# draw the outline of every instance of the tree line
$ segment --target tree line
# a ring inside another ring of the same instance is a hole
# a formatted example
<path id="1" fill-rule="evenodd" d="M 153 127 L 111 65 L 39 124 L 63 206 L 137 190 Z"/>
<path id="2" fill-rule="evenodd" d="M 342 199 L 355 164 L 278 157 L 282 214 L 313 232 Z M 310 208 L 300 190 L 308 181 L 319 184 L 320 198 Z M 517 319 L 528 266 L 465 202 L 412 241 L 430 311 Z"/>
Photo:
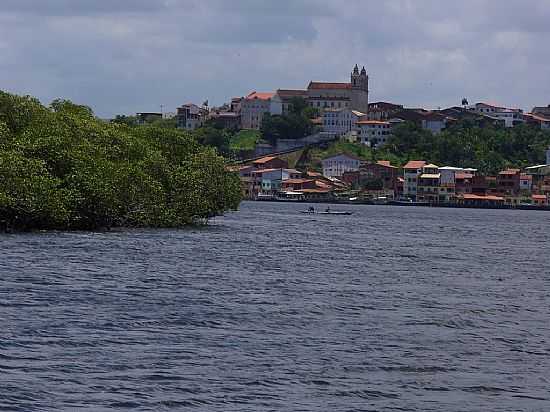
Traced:
<path id="1" fill-rule="evenodd" d="M 193 134 L 155 124 L 133 127 L 121 122 L 107 123 L 96 118 L 90 108 L 64 100 L 55 100 L 46 108 L 35 98 L 0 92 L 0 229 L 9 230 L 58 229 L 94 229 L 116 227 L 176 227 L 203 222 L 211 217 L 237 207 L 240 201 L 240 185 L 238 177 L 226 171 L 226 161 L 213 148 L 202 145 Z"/>

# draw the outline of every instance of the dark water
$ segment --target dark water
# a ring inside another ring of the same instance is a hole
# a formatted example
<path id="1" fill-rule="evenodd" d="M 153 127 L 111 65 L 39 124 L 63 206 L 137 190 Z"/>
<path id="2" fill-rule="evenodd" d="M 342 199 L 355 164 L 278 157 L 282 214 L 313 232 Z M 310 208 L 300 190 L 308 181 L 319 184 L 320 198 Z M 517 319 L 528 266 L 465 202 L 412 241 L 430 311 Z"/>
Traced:
<path id="1" fill-rule="evenodd" d="M 232 411 L 550 411 L 550 212 L 494 211 L 360 206 L 341 207 L 356 212 L 348 217 L 299 215 L 300 204 L 244 203 L 240 212 L 216 219 L 208 229 L 181 231 L 137 231 L 110 233 L 48 233 L 0 236 L 0 410 L 40 411 L 177 410 Z"/>

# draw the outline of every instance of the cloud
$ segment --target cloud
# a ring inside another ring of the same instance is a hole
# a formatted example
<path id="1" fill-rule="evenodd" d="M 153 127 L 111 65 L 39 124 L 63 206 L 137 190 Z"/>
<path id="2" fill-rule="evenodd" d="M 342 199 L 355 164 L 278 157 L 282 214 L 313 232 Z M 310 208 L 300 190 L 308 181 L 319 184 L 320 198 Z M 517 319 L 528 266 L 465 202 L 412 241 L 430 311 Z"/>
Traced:
<path id="1" fill-rule="evenodd" d="M 251 90 L 273 90 L 279 87 L 305 87 L 310 80 L 346 81 L 354 64 L 366 65 L 371 79 L 371 99 L 396 101 L 409 106 L 435 107 L 456 104 L 465 96 L 470 100 L 492 100 L 529 109 L 534 105 L 550 104 L 550 84 L 547 80 L 550 58 L 544 47 L 550 40 L 550 4 L 542 1 L 500 2 L 498 8 L 492 0 L 437 1 L 311 0 L 209 0 L 165 0 L 159 1 L 111 0 L 3 0 L 0 10 L 0 88 L 18 93 L 35 95 L 46 103 L 60 96 L 90 105 L 100 117 L 158 109 L 160 105 L 173 110 L 186 101 L 222 103 L 233 96 L 243 96 Z"/>

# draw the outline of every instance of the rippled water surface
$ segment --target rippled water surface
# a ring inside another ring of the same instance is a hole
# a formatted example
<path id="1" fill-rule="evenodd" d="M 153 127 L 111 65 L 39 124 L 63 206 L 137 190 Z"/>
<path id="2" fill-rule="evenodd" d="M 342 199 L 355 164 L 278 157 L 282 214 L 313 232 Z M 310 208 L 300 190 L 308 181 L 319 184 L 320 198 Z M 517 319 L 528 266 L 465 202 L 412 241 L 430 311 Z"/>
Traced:
<path id="1" fill-rule="evenodd" d="M 298 213 L 305 205 L 266 203 L 243 203 L 239 212 L 229 214 L 203 229 L 122 231 L 107 233 L 49 233 L 0 235 L 0 410 L 40 411 L 175 410 L 232 411 L 550 411 L 550 212 L 498 211 L 362 206 L 341 206 L 353 216 L 309 216 Z"/>

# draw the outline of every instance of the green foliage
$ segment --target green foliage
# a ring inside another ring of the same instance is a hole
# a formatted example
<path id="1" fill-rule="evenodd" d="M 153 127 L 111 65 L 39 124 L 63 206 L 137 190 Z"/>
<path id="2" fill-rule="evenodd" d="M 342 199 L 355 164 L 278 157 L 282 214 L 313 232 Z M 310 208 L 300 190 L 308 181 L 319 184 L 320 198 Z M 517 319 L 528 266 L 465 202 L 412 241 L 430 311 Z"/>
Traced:
<path id="1" fill-rule="evenodd" d="M 242 130 L 237 133 L 231 137 L 229 146 L 231 150 L 253 150 L 256 146 L 256 144 L 260 141 L 261 137 L 260 132 L 256 130 Z"/>
<path id="2" fill-rule="evenodd" d="M 47 109 L 35 99 L 0 93 L 0 228 L 18 230 L 45 229 L 91 229 L 121 226 L 173 227 L 201 222 L 208 218 L 238 206 L 240 199 L 239 177 L 225 171 L 225 161 L 213 150 L 200 145 L 194 136 L 179 130 L 156 125 L 133 127 L 124 122 L 105 123 L 95 118 L 90 108 L 62 100 L 55 100 Z"/>
<path id="3" fill-rule="evenodd" d="M 309 108 L 305 99 L 298 97 L 291 98 L 289 114 L 279 115 L 272 115 L 265 113 L 262 119 L 261 132 L 263 139 L 273 144 L 279 139 L 299 139 L 311 135 L 314 131 L 314 126 L 310 119 L 315 113 Z"/>
<path id="4" fill-rule="evenodd" d="M 196 129 L 193 133 L 195 137 L 200 144 L 205 146 L 209 146 L 215 148 L 220 153 L 224 155 L 229 155 L 231 151 L 230 150 L 230 144 L 231 134 L 227 130 L 218 128 L 211 126 L 206 126 Z"/>

